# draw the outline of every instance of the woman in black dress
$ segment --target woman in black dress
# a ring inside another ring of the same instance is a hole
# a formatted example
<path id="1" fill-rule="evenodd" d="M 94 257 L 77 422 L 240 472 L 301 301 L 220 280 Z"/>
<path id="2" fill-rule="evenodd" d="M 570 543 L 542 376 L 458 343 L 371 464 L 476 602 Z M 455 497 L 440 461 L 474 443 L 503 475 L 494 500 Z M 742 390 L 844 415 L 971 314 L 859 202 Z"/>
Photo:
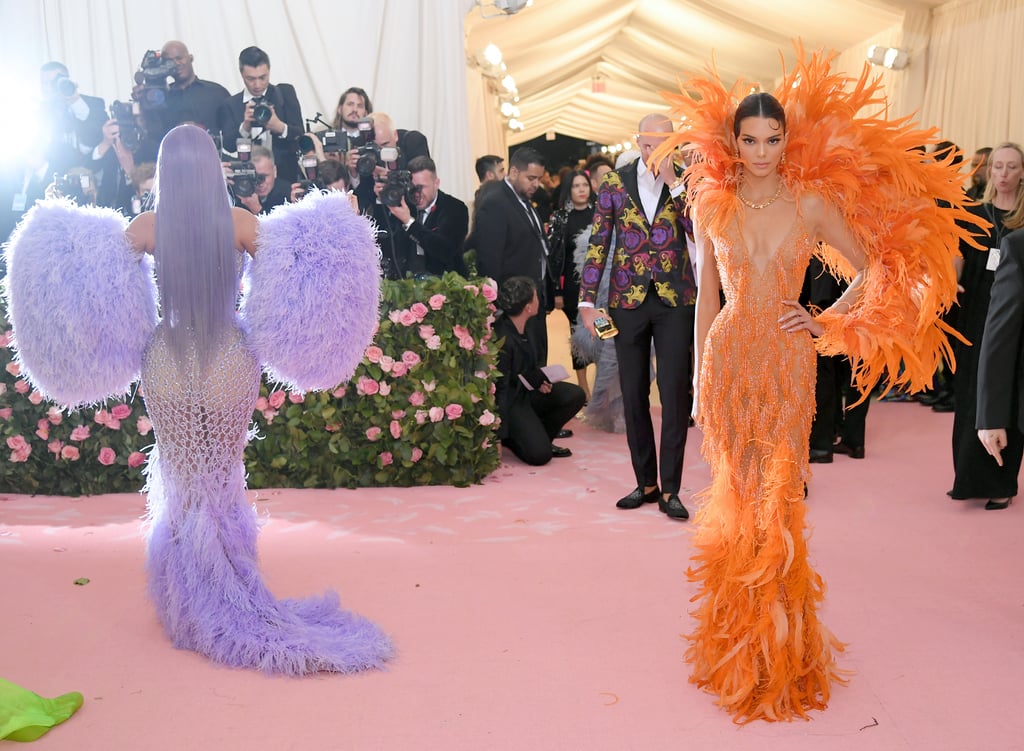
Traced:
<path id="1" fill-rule="evenodd" d="M 1005 143 L 993 149 L 988 162 L 988 182 L 982 203 L 969 209 L 992 224 L 987 237 L 977 238 L 987 250 L 978 250 L 962 243 L 963 266 L 960 276 L 962 290 L 958 327 L 971 345 L 955 344 L 957 368 L 954 385 L 955 411 L 952 437 L 954 484 L 948 495 L 957 500 L 977 498 L 988 500 L 987 509 L 1005 508 L 1003 501 L 1016 495 L 1018 476 L 1024 451 L 1024 442 L 1019 434 L 1013 433 L 1003 454 L 1003 465 L 998 467 L 978 440 L 976 430 L 978 358 L 981 347 L 1000 242 L 1011 231 L 1024 226 L 1024 150 L 1017 144 Z"/>

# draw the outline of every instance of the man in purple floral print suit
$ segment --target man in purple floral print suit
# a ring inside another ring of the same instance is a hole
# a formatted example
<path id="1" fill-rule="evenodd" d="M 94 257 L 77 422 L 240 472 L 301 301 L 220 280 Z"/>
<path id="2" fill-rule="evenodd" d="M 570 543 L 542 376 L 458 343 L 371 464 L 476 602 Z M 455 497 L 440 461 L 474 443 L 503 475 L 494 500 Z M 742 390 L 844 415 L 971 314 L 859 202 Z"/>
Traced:
<path id="1" fill-rule="evenodd" d="M 616 503 L 618 508 L 633 509 L 657 501 L 662 512 L 675 519 L 687 519 L 689 514 L 679 497 L 684 452 L 691 405 L 689 388 L 691 371 L 690 344 L 693 340 L 696 287 L 693 269 L 687 250 L 684 193 L 680 180 L 670 189 L 664 179 L 676 177 L 669 156 L 662 165 L 656 177 L 645 162 L 673 126 L 667 116 L 653 113 L 640 121 L 638 140 L 641 158 L 605 176 L 599 190 L 592 233 L 580 285 L 580 315 L 585 326 L 594 335 L 595 298 L 606 263 L 613 263 L 609 287 L 609 313 L 619 333 L 615 338 L 627 436 L 637 488 Z M 650 411 L 650 364 L 652 341 L 655 348 L 658 387 L 662 405 L 661 438 L 659 463 Z"/>

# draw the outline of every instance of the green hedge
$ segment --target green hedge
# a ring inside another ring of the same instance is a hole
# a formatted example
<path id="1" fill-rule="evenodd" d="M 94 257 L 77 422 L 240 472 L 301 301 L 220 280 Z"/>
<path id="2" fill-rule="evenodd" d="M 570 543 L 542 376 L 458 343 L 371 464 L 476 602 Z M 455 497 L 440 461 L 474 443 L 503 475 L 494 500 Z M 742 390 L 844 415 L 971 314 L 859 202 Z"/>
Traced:
<path id="1" fill-rule="evenodd" d="M 480 481 L 500 464 L 493 380 L 497 351 L 490 339 L 495 284 L 487 279 L 466 280 L 453 273 L 441 279 L 384 282 L 381 320 L 377 334 L 352 380 L 330 392 L 290 394 L 264 382 L 253 420 L 260 436 L 249 443 L 245 455 L 250 487 L 315 487 L 406 486 L 428 484 L 468 485 Z M 86 409 L 67 414 L 32 392 L 12 361 L 9 326 L 0 309 L 0 437 L 8 449 L 0 467 L 0 492 L 76 495 L 135 491 L 142 488 L 146 451 L 155 439 L 141 398 L 112 400 L 96 409 Z"/>

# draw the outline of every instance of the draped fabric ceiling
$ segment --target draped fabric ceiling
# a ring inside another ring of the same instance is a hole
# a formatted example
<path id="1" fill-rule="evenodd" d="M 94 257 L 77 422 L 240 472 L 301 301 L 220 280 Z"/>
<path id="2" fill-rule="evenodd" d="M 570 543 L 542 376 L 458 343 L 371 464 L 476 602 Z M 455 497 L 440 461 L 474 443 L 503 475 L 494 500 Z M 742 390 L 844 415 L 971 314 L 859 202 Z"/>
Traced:
<path id="1" fill-rule="evenodd" d="M 525 141 L 551 130 L 603 143 L 612 143 L 635 131 L 638 120 L 650 111 L 665 109 L 658 90 L 676 89 L 679 75 L 702 70 L 712 56 L 721 75 L 730 81 L 740 77 L 771 87 L 780 70 L 780 49 L 790 62 L 795 57 L 791 40 L 801 38 L 808 47 L 824 46 L 843 51 L 903 21 L 900 5 L 876 0 L 774 0 L 760 4 L 746 0 L 536 0 L 513 17 L 482 19 L 482 12 L 493 13 L 488 7 L 470 14 L 467 24 L 467 52 L 471 54 L 492 42 L 499 46 L 518 87 L 525 130 L 511 137 L 510 141 Z M 603 80 L 605 92 L 593 93 L 592 81 Z"/>

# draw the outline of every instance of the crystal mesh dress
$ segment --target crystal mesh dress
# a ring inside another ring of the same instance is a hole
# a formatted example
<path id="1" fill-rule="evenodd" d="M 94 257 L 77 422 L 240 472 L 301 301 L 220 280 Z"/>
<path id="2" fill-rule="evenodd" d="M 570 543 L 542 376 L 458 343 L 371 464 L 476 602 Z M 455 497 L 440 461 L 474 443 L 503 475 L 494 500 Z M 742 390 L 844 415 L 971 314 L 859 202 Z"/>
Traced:
<path id="1" fill-rule="evenodd" d="M 800 49 L 800 60 L 774 93 L 787 112 L 786 160 L 779 173 L 796 205 L 796 218 L 776 252 L 760 266 L 749 257 L 740 227 L 744 210 L 736 195 L 743 168 L 733 149 L 732 117 L 740 100 L 752 89 L 744 81 L 727 90 L 714 72 L 685 81 L 682 93 L 663 94 L 686 127 L 672 136 L 650 158 L 655 164 L 673 148 L 689 143 L 695 160 L 686 175 L 694 222 L 714 243 L 717 267 L 727 302 L 710 327 L 702 359 L 699 394 L 705 456 L 712 469 L 712 485 L 700 495 L 690 579 L 699 587 L 686 657 L 693 669 L 689 680 L 713 694 L 736 722 L 789 720 L 827 706 L 832 683 L 845 679 L 834 658 L 844 647 L 817 617 L 826 587 L 807 559 L 804 488 L 808 475 L 809 434 L 814 410 L 815 352 L 849 355 L 858 387 L 869 389 L 881 378 L 914 391 L 927 386 L 939 362 L 951 355 L 942 313 L 956 300 L 954 260 L 961 238 L 971 242 L 956 165 L 928 160 L 910 148 L 936 141 L 936 132 L 917 130 L 907 122 L 862 115 L 883 103 L 878 81 L 851 79 L 831 71 L 832 54 L 817 53 L 806 59 Z M 798 214 L 802 195 L 818 195 L 843 218 L 867 260 L 860 297 L 847 313 L 825 312 L 817 316 L 825 332 L 817 339 L 780 330 L 781 300 L 797 300 L 812 252 L 847 280 L 854 270 L 836 250 L 816 244 Z"/>
<path id="2" fill-rule="evenodd" d="M 164 325 L 158 321 L 150 262 L 127 246 L 123 218 L 108 210 L 77 208 L 66 202 L 46 202 L 33 209 L 15 235 L 7 255 L 10 311 L 20 360 L 35 385 L 55 402 L 76 407 L 125 391 L 141 372 L 143 394 L 157 440 L 147 465 L 148 510 L 147 565 L 150 596 L 167 633 L 176 647 L 192 649 L 226 665 L 297 675 L 321 671 L 349 672 L 381 666 L 392 654 L 391 642 L 375 623 L 341 608 L 336 594 L 278 601 L 265 587 L 258 564 L 256 512 L 247 498 L 243 457 L 264 365 L 270 377 L 299 389 L 331 388 L 348 379 L 372 338 L 379 302 L 379 258 L 369 224 L 352 212 L 345 197 L 315 195 L 260 220 L 256 254 L 249 265 L 238 323 L 225 334 L 211 363 L 197 363 L 193 347 L 183 363 L 172 355 Z M 107 297 L 93 294 L 96 289 L 113 290 Z"/>

